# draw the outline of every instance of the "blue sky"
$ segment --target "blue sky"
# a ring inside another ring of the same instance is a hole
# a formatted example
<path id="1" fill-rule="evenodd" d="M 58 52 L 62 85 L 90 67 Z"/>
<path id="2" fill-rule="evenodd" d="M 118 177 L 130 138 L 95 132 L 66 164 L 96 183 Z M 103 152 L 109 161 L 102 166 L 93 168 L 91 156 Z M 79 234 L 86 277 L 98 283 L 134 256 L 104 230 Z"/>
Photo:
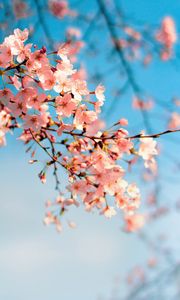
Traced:
<path id="1" fill-rule="evenodd" d="M 42 222 L 44 215 L 44 202 L 55 195 L 53 179 L 49 176 L 48 182 L 44 187 L 39 180 L 37 174 L 39 169 L 27 164 L 28 156 L 25 152 L 23 145 L 16 140 L 17 135 L 8 137 L 7 147 L 0 149 L 0 179 L 1 195 L 0 200 L 1 204 L 0 217 L 1 222 L 0 229 L 0 298 L 4 300 L 47 300 L 52 299 L 69 300 L 73 299 L 84 300 L 103 299 L 100 297 L 110 295 L 116 278 L 120 278 L 119 288 L 120 292 L 124 291 L 123 279 L 131 267 L 146 260 L 152 253 L 139 239 L 135 234 L 126 234 L 121 231 L 121 214 L 109 221 L 95 214 L 88 214 L 81 209 L 74 209 L 67 215 L 66 220 L 75 220 L 78 225 L 76 229 L 72 230 L 65 225 L 62 235 L 57 234 L 54 228 L 45 228 Z M 135 63 L 133 67 L 139 82 L 150 93 L 166 101 L 173 95 L 180 95 L 180 78 L 179 73 L 171 63 L 160 63 L 156 61 L 145 71 Z M 148 23 L 159 24 L 161 19 L 166 15 L 172 15 L 175 19 L 179 29 L 180 5 L 179 0 L 173 1 L 167 0 L 163 2 L 159 0 L 150 1 L 146 0 L 122 0 L 122 6 L 127 14 Z M 108 117 L 107 124 L 122 117 L 128 117 L 130 121 L 130 127 L 133 133 L 138 132 L 143 125 L 139 115 L 134 116 L 129 110 L 131 95 L 129 91 Z M 104 35 L 94 32 L 94 38 L 102 47 L 102 54 L 98 60 L 91 64 L 82 50 L 80 57 L 91 73 L 94 68 L 102 71 L 106 70 L 105 59 L 103 55 Z M 47 14 L 45 19 L 55 40 L 63 39 L 64 29 L 70 21 L 62 21 L 56 20 Z M 178 185 L 172 185 L 172 181 L 162 181 L 163 188 L 161 201 L 173 201 L 178 195 L 179 190 Z M 179 179 L 175 167 L 170 160 L 163 158 L 161 172 L 163 176 L 176 177 L 177 183 Z M 152 227 L 151 235 L 155 235 L 163 229 L 178 225 L 177 216 L 174 215 L 157 226 Z M 164 128 L 167 117 L 166 112 L 162 112 L 162 108 L 157 108 L 154 112 L 162 115 L 162 121 L 151 118 L 152 129 L 158 131 Z M 171 138 L 164 138 L 162 140 L 162 146 L 175 157 L 179 156 L 179 144 L 174 144 Z M 90 1 L 77 1 L 83 15 L 88 9 L 96 11 L 96 0 Z M 114 75 L 110 75 L 106 80 L 107 110 L 112 97 L 110 90 L 114 83 Z M 40 27 L 35 37 L 35 42 L 45 42 Z M 26 26 L 32 25 L 35 19 L 33 14 Z M 20 29 L 24 26 L 24 22 L 19 22 Z M 175 246 L 177 246 L 174 236 L 172 237 Z M 73 6 L 75 0 L 70 2 Z M 65 184 L 64 179 L 61 184 Z"/>

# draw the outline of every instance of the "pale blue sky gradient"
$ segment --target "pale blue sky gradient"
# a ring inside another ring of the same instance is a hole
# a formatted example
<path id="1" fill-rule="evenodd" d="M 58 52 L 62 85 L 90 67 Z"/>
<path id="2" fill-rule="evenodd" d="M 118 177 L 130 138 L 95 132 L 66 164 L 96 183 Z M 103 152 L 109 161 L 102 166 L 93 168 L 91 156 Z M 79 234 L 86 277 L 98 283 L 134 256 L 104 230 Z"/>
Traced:
<path id="1" fill-rule="evenodd" d="M 16 140 L 17 135 L 8 137 L 7 147 L 0 149 L 0 206 L 0 299 L 5 300 L 94 300 L 110 295 L 116 278 L 120 278 L 119 289 L 121 294 L 124 290 L 123 279 L 131 267 L 146 260 L 152 254 L 135 234 L 126 234 L 121 231 L 122 223 L 120 215 L 111 220 L 107 220 L 97 214 L 89 214 L 80 209 L 74 209 L 66 216 L 64 220 L 74 220 L 78 225 L 76 229 L 69 229 L 64 221 L 64 231 L 61 235 L 57 234 L 54 227 L 46 228 L 42 222 L 45 210 L 44 204 L 46 200 L 55 196 L 53 178 L 49 175 L 47 185 L 42 185 L 37 175 L 40 168 L 27 164 L 29 157 L 24 150 L 23 144 Z M 168 101 L 171 94 L 180 95 L 180 75 L 171 64 L 158 63 L 155 61 L 145 73 L 136 63 L 134 67 L 137 78 L 142 86 L 146 87 L 149 92 Z M 158 0 L 151 1 L 145 0 L 122 0 L 122 6 L 127 14 L 132 15 L 145 22 L 159 24 L 161 19 L 166 15 L 172 15 L 175 19 L 179 29 L 180 9 L 180 2 L 169 0 L 162 1 Z M 109 116 L 107 123 L 111 123 L 122 117 L 128 117 L 132 133 L 138 132 L 142 126 L 142 122 L 139 116 L 135 116 L 128 110 L 131 96 L 129 92 L 116 107 Z M 51 28 L 52 35 L 57 40 L 62 39 L 67 20 L 61 22 L 47 15 L 47 22 Z M 178 186 L 166 181 L 166 186 L 162 191 L 162 201 L 174 201 L 179 192 Z M 151 226 L 151 234 L 155 236 L 163 228 L 176 227 L 178 222 L 174 215 L 159 225 Z M 179 174 L 172 162 L 166 159 L 161 171 L 164 177 L 168 176 L 174 178 L 178 182 Z M 162 138 L 162 147 L 167 148 L 168 152 L 173 153 L 175 157 L 179 157 L 179 144 L 172 143 L 170 139 Z M 87 13 L 87 9 L 96 10 L 96 0 L 90 1 L 78 1 L 82 13 Z M 110 89 L 114 83 L 111 75 L 106 82 L 107 109 L 111 100 Z M 103 55 L 101 59 L 93 65 L 88 64 L 88 59 L 84 62 L 91 73 L 94 67 L 100 69 L 104 60 Z M 162 130 L 167 119 L 164 111 L 164 120 L 155 123 L 151 118 L 152 128 Z M 43 43 L 42 33 L 40 29 L 35 37 L 35 42 Z M 96 40 L 103 45 L 104 37 L 95 33 Z M 85 59 L 83 51 L 79 58 Z M 135 179 L 137 172 L 130 178 Z M 33 15 L 29 24 L 33 24 Z M 155 113 L 159 113 L 160 109 L 155 109 Z M 179 235 L 178 230 L 174 236 Z M 70 1 L 73 7 L 74 1 Z M 65 184 L 64 179 L 61 184 Z"/>

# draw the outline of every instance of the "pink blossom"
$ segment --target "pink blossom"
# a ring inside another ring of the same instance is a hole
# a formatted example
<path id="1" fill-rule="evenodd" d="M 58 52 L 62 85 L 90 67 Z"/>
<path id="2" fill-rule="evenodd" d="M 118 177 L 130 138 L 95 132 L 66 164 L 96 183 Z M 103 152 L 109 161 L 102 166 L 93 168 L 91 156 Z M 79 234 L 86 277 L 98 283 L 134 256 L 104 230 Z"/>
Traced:
<path id="1" fill-rule="evenodd" d="M 9 107 L 10 101 L 12 101 L 14 98 L 14 96 L 10 89 L 4 88 L 6 89 L 0 90 L 0 103 L 2 103 L 4 105 Z"/>
<path id="2" fill-rule="evenodd" d="M 160 30 L 158 31 L 156 35 L 156 39 L 163 45 L 164 45 L 165 49 L 163 49 L 161 55 L 162 59 L 167 60 L 172 54 L 172 50 L 173 46 L 176 42 L 177 38 L 176 30 L 174 20 L 169 16 L 168 16 L 163 19 Z"/>
<path id="3" fill-rule="evenodd" d="M 57 133 L 59 136 L 62 135 L 63 131 L 67 131 L 65 130 L 69 131 L 73 130 L 73 125 L 69 124 L 62 123 L 57 130 Z"/>
<path id="4" fill-rule="evenodd" d="M 7 45 L 2 45 L 4 44 L 0 45 L 0 67 L 4 68 L 8 67 L 11 61 L 12 57 L 11 48 Z"/>
<path id="5" fill-rule="evenodd" d="M 66 94 L 62 97 L 60 96 L 56 97 L 56 101 L 55 101 L 57 109 L 58 114 L 61 116 L 66 117 L 70 117 L 73 113 L 75 110 L 77 106 L 77 102 L 74 100 L 70 94 Z"/>
<path id="6" fill-rule="evenodd" d="M 180 127 L 180 114 L 176 112 L 173 112 L 171 115 L 168 125 L 169 128 L 172 129 L 178 129 L 176 128 Z"/>
<path id="7" fill-rule="evenodd" d="M 21 0 L 13 0 L 13 11 L 17 20 L 24 18 L 27 18 L 29 14 L 28 7 L 27 3 L 25 1 Z"/>
<path id="8" fill-rule="evenodd" d="M 105 88 L 104 86 L 100 85 L 98 85 L 95 90 L 95 94 L 98 100 L 102 103 L 104 102 L 105 98 L 104 94 Z"/>
<path id="9" fill-rule="evenodd" d="M 112 207 L 108 206 L 104 208 L 101 212 L 101 214 L 102 214 L 107 218 L 111 218 L 111 217 L 116 215 L 117 213 L 114 208 L 115 207 Z"/>
<path id="10" fill-rule="evenodd" d="M 34 130 L 34 131 L 38 131 L 41 127 L 45 127 L 48 121 L 48 113 L 44 113 L 46 112 L 43 113 L 38 115 L 32 114 L 34 115 L 26 115 L 25 119 L 24 128 L 26 129 L 30 128 Z"/>
<path id="11" fill-rule="evenodd" d="M 128 124 L 128 120 L 123 118 L 124 119 L 120 119 L 118 122 L 119 125 L 123 126 L 127 126 Z"/>
<path id="12" fill-rule="evenodd" d="M 97 119 L 97 115 L 94 111 L 90 111 L 86 110 L 86 106 L 84 105 L 80 105 L 77 109 L 75 114 L 74 123 L 75 127 L 80 130 L 82 130 L 84 125 L 85 124 L 89 125 Z"/>
<path id="13" fill-rule="evenodd" d="M 68 2 L 65 0 L 49 0 L 49 8 L 52 14 L 59 18 L 64 18 L 65 16 L 70 14 L 70 11 L 68 6 Z"/>
<path id="14" fill-rule="evenodd" d="M 6 145 L 5 132 L 0 129 L 0 147 L 5 146 Z"/>
<path id="15" fill-rule="evenodd" d="M 154 104 L 154 102 L 150 99 L 147 101 L 143 101 L 140 99 L 136 97 L 134 97 L 133 100 L 133 108 L 143 110 L 149 110 L 153 108 Z"/>
<path id="16" fill-rule="evenodd" d="M 157 142 L 152 139 L 154 138 L 141 138 L 140 141 L 141 142 L 138 153 L 144 160 L 148 160 L 152 158 L 152 156 L 157 155 L 158 153 L 156 147 Z"/>
<path id="17" fill-rule="evenodd" d="M 132 215 L 127 215 L 125 218 L 125 230 L 129 232 L 134 232 L 140 229 L 144 226 L 145 222 L 146 219 L 144 215 L 140 214 L 136 214 Z"/>

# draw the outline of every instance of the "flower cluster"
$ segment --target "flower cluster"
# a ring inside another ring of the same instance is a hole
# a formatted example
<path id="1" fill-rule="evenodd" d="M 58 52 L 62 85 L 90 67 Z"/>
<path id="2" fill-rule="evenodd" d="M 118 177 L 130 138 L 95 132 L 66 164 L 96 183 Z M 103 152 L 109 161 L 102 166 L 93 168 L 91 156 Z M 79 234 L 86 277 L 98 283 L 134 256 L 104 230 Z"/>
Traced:
<path id="1" fill-rule="evenodd" d="M 58 230 L 62 230 L 59 218 L 70 206 L 83 204 L 87 211 L 97 209 L 108 218 L 116 214 L 117 209 L 124 211 L 127 221 L 127 215 L 131 217 L 140 204 L 140 191 L 135 183 L 128 183 L 126 179 L 125 163 L 132 161 L 135 156 L 144 158 L 146 167 L 154 168 L 154 155 L 157 155 L 156 142 L 151 138 L 143 138 L 143 134 L 139 134 L 140 147 L 134 145 L 133 141 L 138 136 L 130 137 L 128 131 L 123 128 L 129 123 L 124 118 L 115 123 L 109 130 L 104 130 L 104 123 L 98 118 L 105 99 L 104 94 L 104 88 L 101 84 L 93 91 L 89 90 L 86 81 L 82 79 L 77 70 L 74 69 L 71 61 L 68 57 L 68 45 L 62 46 L 54 52 L 48 53 L 45 47 L 38 49 L 31 44 L 27 44 L 28 30 L 15 29 L 13 35 L 7 36 L 0 46 L 0 71 L 3 87 L 0 91 L 0 145 L 4 145 L 6 133 L 16 128 L 22 130 L 20 137 L 32 152 L 30 164 L 38 161 L 35 157 L 34 145 L 38 146 L 47 156 L 47 162 L 39 174 L 42 183 L 46 182 L 46 170 L 52 167 L 58 193 L 55 203 L 48 201 L 48 207 L 54 211 L 49 211 L 45 219 L 45 224 L 55 223 Z M 66 191 L 62 195 L 58 173 L 60 167 L 67 172 L 69 182 L 66 187 Z M 132 222 L 128 219 L 132 232 L 134 227 L 139 227 L 136 222 Z M 54 207 L 59 208 L 57 213 Z"/>
<path id="2" fill-rule="evenodd" d="M 170 59 L 173 54 L 173 48 L 177 40 L 177 36 L 175 22 L 173 18 L 168 16 L 163 19 L 160 28 L 154 30 L 153 32 L 143 25 L 141 29 L 137 27 L 133 26 L 126 26 L 126 20 L 121 26 L 121 30 L 118 38 L 114 39 L 114 43 L 116 47 L 122 52 L 127 62 L 130 61 L 130 62 L 139 60 L 140 61 L 141 59 L 145 67 L 153 60 L 155 53 L 158 53 L 161 59 L 165 61 Z M 156 49 L 156 51 L 153 50 Z"/>

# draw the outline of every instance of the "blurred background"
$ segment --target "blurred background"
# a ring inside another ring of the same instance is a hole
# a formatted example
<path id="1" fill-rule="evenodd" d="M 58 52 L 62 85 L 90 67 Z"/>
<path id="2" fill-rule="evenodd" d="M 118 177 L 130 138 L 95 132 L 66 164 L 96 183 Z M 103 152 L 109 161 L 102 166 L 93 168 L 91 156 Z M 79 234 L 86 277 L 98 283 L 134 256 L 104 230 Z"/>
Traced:
<path id="1" fill-rule="evenodd" d="M 80 300 L 107 299 L 129 299 L 136 300 L 180 299 L 179 255 L 180 245 L 179 197 L 180 137 L 178 133 L 163 136 L 158 140 L 160 155 L 158 159 L 158 174 L 153 176 L 144 171 L 143 165 L 137 164 L 128 175 L 131 181 L 137 181 L 142 191 L 142 201 L 141 212 L 147 216 L 149 221 L 139 233 L 124 233 L 121 214 L 116 216 L 109 221 L 96 213 L 87 213 L 81 208 L 71 210 L 65 217 L 64 231 L 59 235 L 54 228 L 44 226 L 45 201 L 56 195 L 53 178 L 49 175 L 46 185 L 42 185 L 37 175 L 40 168 L 28 164 L 29 157 L 18 137 L 18 133 L 8 136 L 6 147 L 0 149 L 0 171 L 1 205 L 0 216 L 1 220 L 0 233 L 1 238 L 0 253 L 0 297 L 4 300 L 16 299 L 21 300 L 76 299 Z M 180 2 L 168 0 L 164 2 L 157 0 L 121 0 L 78 1 L 74 0 L 62 1 L 31 0 L 27 1 L 17 0 L 9 1 L 0 1 L 0 37 L 2 42 L 4 37 L 12 33 L 15 28 L 30 29 L 30 41 L 39 47 L 46 46 L 49 51 L 54 51 L 60 43 L 69 42 L 74 45 L 75 51 L 73 59 L 74 63 L 86 76 L 91 89 L 101 82 L 106 88 L 106 99 L 102 116 L 108 126 L 123 117 L 129 120 L 128 130 L 133 135 L 144 129 L 146 133 L 150 134 L 180 127 L 180 81 L 179 36 Z M 166 51 L 156 37 L 162 21 L 167 15 L 174 19 L 176 29 L 177 41 L 168 58 L 164 58 Z M 77 228 L 71 230 L 65 223 L 72 220 L 77 223 Z M 61 184 L 66 185 L 65 179 L 62 175 Z"/>

